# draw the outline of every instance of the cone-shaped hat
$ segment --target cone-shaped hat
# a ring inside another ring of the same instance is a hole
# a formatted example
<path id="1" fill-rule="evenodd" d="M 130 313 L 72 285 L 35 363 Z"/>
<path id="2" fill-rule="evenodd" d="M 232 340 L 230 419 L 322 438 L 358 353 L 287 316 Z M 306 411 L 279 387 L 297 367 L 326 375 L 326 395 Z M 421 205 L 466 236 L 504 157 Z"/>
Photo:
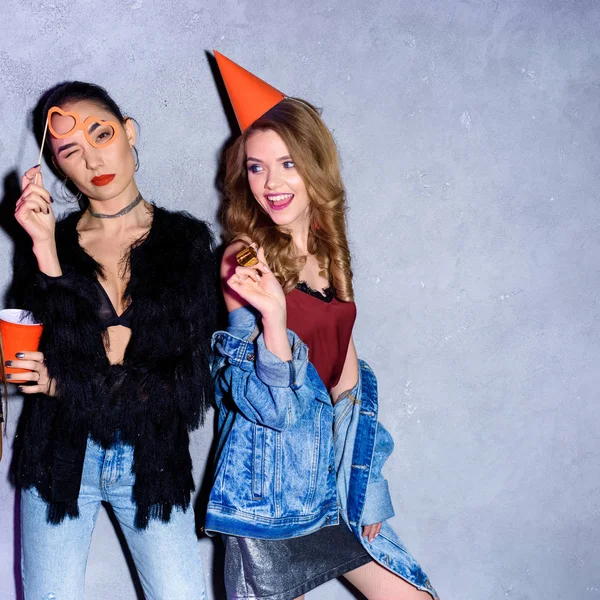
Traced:
<path id="1" fill-rule="evenodd" d="M 215 50 L 214 54 L 236 116 L 239 125 L 242 131 L 249 127 L 252 123 L 285 98 L 285 95 Z"/>

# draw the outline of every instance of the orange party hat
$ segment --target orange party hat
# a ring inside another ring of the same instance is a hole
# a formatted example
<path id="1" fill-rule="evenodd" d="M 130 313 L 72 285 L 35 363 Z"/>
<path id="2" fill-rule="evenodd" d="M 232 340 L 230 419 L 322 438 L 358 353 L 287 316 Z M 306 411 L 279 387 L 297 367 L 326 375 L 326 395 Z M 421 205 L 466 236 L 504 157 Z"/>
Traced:
<path id="1" fill-rule="evenodd" d="M 286 97 L 279 91 L 240 66 L 215 50 L 214 54 L 237 119 L 239 125 L 242 131 L 248 128 L 251 124 Z"/>

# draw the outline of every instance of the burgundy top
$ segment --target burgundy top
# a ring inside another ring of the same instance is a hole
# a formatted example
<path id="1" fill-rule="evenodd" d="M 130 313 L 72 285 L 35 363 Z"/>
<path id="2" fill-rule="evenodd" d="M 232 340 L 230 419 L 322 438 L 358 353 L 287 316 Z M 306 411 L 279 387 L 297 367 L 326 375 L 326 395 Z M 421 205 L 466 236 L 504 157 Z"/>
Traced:
<path id="1" fill-rule="evenodd" d="M 287 315 L 287 327 L 298 335 L 309 348 L 309 360 L 314 366 L 329 391 L 339 382 L 345 361 L 356 316 L 356 306 L 354 302 L 344 302 L 337 299 L 331 286 L 321 293 L 312 289 L 304 282 L 300 282 L 297 287 L 286 295 Z"/>

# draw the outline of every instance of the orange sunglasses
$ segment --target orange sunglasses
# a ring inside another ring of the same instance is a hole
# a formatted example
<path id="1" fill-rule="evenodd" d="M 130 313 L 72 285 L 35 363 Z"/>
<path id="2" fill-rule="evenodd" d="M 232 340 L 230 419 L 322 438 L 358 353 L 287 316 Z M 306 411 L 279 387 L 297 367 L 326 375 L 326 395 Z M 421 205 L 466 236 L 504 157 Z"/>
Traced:
<path id="1" fill-rule="evenodd" d="M 62 139 L 71 135 L 78 130 L 82 130 L 87 141 L 95 148 L 104 148 L 113 142 L 118 137 L 119 129 L 117 122 L 108 120 L 104 120 L 94 116 L 88 116 L 83 122 L 78 112 L 62 111 L 59 107 L 55 106 L 49 109 L 47 117 L 47 126 L 51 133 L 55 138 Z"/>

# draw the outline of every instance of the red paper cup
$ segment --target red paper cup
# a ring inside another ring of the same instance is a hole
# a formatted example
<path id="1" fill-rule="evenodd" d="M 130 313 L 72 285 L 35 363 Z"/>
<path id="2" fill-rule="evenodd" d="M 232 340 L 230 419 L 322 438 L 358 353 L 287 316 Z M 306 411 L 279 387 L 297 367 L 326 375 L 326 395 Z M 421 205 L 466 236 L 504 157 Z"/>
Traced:
<path id="1" fill-rule="evenodd" d="M 42 324 L 36 323 L 28 311 L 17 309 L 5 309 L 0 311 L 0 335 L 2 342 L 4 361 L 16 360 L 16 353 L 27 351 L 37 351 L 39 347 L 39 343 L 43 328 Z M 26 372 L 27 370 L 10 367 L 3 367 L 6 374 L 14 374 Z M 26 380 L 20 380 L 12 378 L 6 381 L 12 383 L 21 383 Z"/>

